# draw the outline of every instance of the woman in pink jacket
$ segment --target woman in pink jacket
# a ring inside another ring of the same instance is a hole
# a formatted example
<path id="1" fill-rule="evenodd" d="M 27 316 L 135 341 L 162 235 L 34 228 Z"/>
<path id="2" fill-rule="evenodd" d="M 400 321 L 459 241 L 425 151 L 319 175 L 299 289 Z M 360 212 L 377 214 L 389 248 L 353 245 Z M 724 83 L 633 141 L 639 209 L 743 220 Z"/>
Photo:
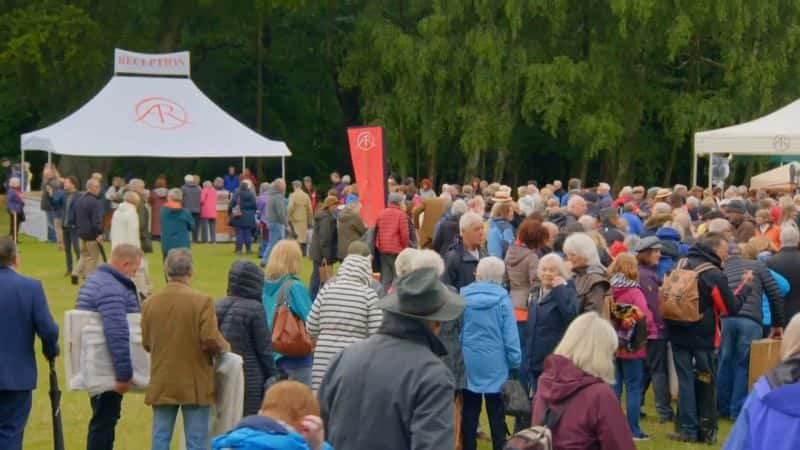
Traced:
<path id="1" fill-rule="evenodd" d="M 641 404 L 643 369 L 646 356 L 646 339 L 641 347 L 632 352 L 624 346 L 620 345 L 616 360 L 616 382 L 614 389 L 617 397 L 621 398 L 623 383 L 626 389 L 626 416 L 634 440 L 647 440 L 648 436 L 639 428 Z M 638 265 L 635 257 L 627 253 L 623 253 L 618 256 L 609 268 L 610 282 L 615 303 L 619 305 L 632 305 L 639 309 L 638 313 L 645 314 L 649 338 L 657 338 L 657 331 L 652 313 L 649 308 L 646 299 L 639 283 Z M 630 333 L 637 320 L 636 316 L 621 320 L 615 320 L 615 325 L 620 335 Z"/>
<path id="2" fill-rule="evenodd" d="M 201 242 L 205 243 L 207 242 L 216 243 L 216 220 L 217 192 L 211 181 L 204 181 L 201 193 L 200 231 L 201 235 Z"/>

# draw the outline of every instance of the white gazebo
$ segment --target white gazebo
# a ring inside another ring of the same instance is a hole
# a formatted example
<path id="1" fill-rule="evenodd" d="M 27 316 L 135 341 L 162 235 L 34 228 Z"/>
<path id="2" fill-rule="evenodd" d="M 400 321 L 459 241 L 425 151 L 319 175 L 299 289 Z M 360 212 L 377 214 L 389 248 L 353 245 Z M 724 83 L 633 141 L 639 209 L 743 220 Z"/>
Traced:
<path id="1" fill-rule="evenodd" d="M 170 158 L 244 157 L 281 157 L 282 171 L 285 175 L 285 157 L 292 155 L 285 143 L 265 138 L 242 124 L 224 111 L 206 96 L 191 80 L 189 52 L 166 54 L 140 54 L 116 49 L 114 76 L 88 103 L 64 119 L 45 128 L 21 135 L 22 160 L 26 151 L 38 150 L 61 155 L 102 157 L 128 156 Z"/>
<path id="2" fill-rule="evenodd" d="M 694 150 L 692 172 L 693 185 L 697 184 L 697 174 L 698 158 L 703 155 L 709 155 L 709 173 L 710 173 L 712 154 L 719 154 L 773 156 L 800 155 L 800 99 L 786 106 L 763 117 L 741 124 L 723 128 L 695 133 L 694 138 Z"/>

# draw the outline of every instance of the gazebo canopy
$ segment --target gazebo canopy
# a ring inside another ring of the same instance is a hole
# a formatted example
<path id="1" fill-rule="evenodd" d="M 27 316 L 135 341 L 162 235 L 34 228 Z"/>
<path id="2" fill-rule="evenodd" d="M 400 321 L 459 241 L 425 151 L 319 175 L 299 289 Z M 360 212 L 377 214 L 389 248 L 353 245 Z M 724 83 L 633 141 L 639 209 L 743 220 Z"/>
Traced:
<path id="1" fill-rule="evenodd" d="M 125 156 L 187 158 L 216 157 L 283 157 L 292 155 L 284 142 L 269 140 L 245 126 L 229 115 L 202 93 L 189 77 L 189 52 L 152 55 L 115 50 L 115 74 L 100 92 L 82 107 L 64 119 L 48 127 L 21 135 L 21 151 L 40 150 L 63 155 L 112 157 Z"/>

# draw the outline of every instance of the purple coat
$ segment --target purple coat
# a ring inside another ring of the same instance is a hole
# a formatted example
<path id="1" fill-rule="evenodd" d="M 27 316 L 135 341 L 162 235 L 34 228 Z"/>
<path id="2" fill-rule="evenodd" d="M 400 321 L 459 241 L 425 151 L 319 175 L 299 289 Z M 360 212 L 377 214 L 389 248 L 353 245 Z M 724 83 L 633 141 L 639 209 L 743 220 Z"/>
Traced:
<path id="1" fill-rule="evenodd" d="M 643 293 L 646 299 L 648 307 L 652 313 L 656 331 L 655 337 L 650 337 L 650 339 L 666 339 L 665 333 L 666 327 L 663 318 L 661 317 L 659 305 L 659 292 L 662 282 L 657 273 L 658 266 L 648 266 L 639 264 L 639 282 Z M 653 336 L 653 330 L 650 330 L 650 336 Z"/>
<path id="2" fill-rule="evenodd" d="M 24 206 L 24 201 L 21 192 L 12 188 L 8 190 L 7 197 L 7 208 L 10 213 L 15 213 L 19 214 L 23 212 Z"/>

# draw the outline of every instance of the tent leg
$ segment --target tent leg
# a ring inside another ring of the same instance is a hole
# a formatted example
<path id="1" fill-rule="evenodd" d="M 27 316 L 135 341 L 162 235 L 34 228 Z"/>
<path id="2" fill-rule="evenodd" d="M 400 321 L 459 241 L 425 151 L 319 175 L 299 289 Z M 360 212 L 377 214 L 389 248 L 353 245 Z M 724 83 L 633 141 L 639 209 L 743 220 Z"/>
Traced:
<path id="1" fill-rule="evenodd" d="M 708 156 L 709 159 L 708 164 L 708 188 L 711 189 L 713 188 L 712 181 L 712 171 L 713 157 L 713 153 L 709 153 Z"/>
<path id="2" fill-rule="evenodd" d="M 48 161 L 48 167 L 52 168 L 52 152 L 48 152 L 48 158 L 47 163 Z"/>
<path id="3" fill-rule="evenodd" d="M 26 191 L 27 180 L 26 179 L 27 177 L 25 169 L 25 151 L 23 150 L 21 151 L 20 174 L 20 179 L 25 181 L 21 183 L 21 191 L 24 192 Z"/>
<path id="4" fill-rule="evenodd" d="M 243 174 L 246 168 L 246 157 L 243 156 L 242 159 L 242 174 Z"/>
<path id="5" fill-rule="evenodd" d="M 698 158 L 697 154 L 693 151 L 693 161 L 691 177 L 692 184 L 691 185 L 692 187 L 697 186 L 697 178 L 698 162 Z"/>
<path id="6" fill-rule="evenodd" d="M 285 160 L 285 158 L 283 155 L 281 158 L 281 176 L 285 181 L 286 177 Z"/>

